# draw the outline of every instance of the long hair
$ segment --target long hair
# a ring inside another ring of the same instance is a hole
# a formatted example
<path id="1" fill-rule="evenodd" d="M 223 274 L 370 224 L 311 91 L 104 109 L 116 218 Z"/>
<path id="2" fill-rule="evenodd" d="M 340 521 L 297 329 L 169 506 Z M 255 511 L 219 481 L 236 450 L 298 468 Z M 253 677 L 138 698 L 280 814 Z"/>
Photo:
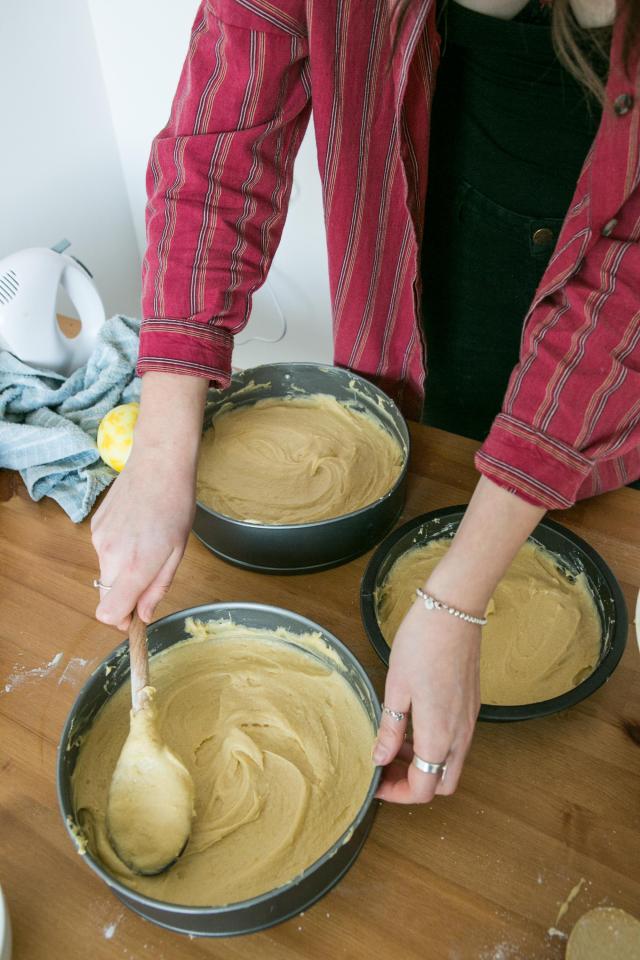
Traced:
<path id="1" fill-rule="evenodd" d="M 569 0 L 553 0 L 551 16 L 553 42 L 558 58 L 576 79 L 604 105 L 605 99 L 605 86 L 601 75 L 594 67 L 595 59 L 606 65 L 608 59 L 612 28 L 608 27 L 586 30 L 580 27 L 575 18 Z M 639 17 L 640 10 L 637 0 L 619 0 L 616 15 L 620 15 L 622 6 L 626 7 L 627 21 L 623 46 L 623 56 L 626 69 L 634 41 L 638 39 L 640 26 Z"/>
<path id="2" fill-rule="evenodd" d="M 559 59 L 570 73 L 591 93 L 601 102 L 605 102 L 605 87 L 600 71 L 594 68 L 594 61 L 604 64 L 608 61 L 611 35 L 611 27 L 584 30 L 576 21 L 569 0 L 552 0 L 551 7 L 552 39 Z M 617 15 L 626 14 L 626 23 L 623 50 L 624 65 L 627 69 L 632 47 L 640 41 L 640 0 L 618 0 Z M 413 0 L 392 0 L 392 16 L 396 39 Z M 395 53 L 395 41 L 393 47 Z"/>

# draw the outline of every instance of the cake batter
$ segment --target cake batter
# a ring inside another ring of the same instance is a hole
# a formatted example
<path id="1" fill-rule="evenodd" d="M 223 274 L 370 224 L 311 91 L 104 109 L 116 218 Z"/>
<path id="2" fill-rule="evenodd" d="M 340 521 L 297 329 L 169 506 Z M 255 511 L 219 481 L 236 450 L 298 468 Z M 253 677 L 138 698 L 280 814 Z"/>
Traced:
<path id="1" fill-rule="evenodd" d="M 484 627 L 481 651 L 481 698 L 483 703 L 498 705 L 527 704 L 549 699 L 570 690 L 592 673 L 601 657 L 601 623 L 585 576 L 582 572 L 572 583 L 559 569 L 552 555 L 528 541 L 522 547 L 496 590 L 487 610 L 488 624 Z M 408 551 L 395 562 L 379 594 L 377 610 L 381 631 L 390 645 L 403 618 L 415 598 L 415 587 L 422 587 L 437 564 L 447 551 L 450 541 L 442 539 Z"/>
<path id="2" fill-rule="evenodd" d="M 376 501 L 388 493 L 400 475 L 404 460 L 400 445 L 378 422 L 327 395 L 316 394 L 303 397 L 262 399 L 254 404 L 220 413 L 202 440 L 196 494 L 201 502 L 220 513 L 237 519 L 269 524 L 292 524 L 312 522 L 345 515 Z"/>
<path id="3" fill-rule="evenodd" d="M 105 828 L 105 813 L 110 779 L 129 727 L 129 685 L 121 686 L 99 713 L 81 748 L 72 780 L 75 817 L 87 840 L 88 848 L 121 883 L 150 897 L 178 904 L 212 906 L 239 901 L 269 891 L 291 880 L 325 853 L 351 824 L 366 796 L 375 769 L 370 756 L 375 733 L 364 709 L 351 687 L 335 669 L 286 642 L 291 641 L 332 658 L 319 635 L 295 636 L 286 632 L 251 629 L 226 621 L 204 624 L 186 621 L 192 638 L 151 659 L 152 682 L 157 690 L 158 722 L 162 737 L 188 769 L 195 783 L 195 811 L 189 843 L 182 857 L 167 872 L 155 877 L 136 876 L 120 861 L 110 845 Z"/>

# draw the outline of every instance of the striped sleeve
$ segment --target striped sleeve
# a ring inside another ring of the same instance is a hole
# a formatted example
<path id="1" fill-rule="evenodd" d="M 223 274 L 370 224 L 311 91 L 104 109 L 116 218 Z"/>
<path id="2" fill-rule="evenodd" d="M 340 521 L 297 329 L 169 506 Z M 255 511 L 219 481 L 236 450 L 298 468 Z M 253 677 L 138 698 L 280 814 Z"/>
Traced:
<path id="1" fill-rule="evenodd" d="M 637 287 L 640 274 L 640 246 L 635 232 L 640 232 L 640 195 L 636 194 L 632 207 L 635 228 L 619 238 L 601 236 L 588 251 L 578 271 L 567 282 L 535 305 L 525 324 L 520 360 L 512 375 L 501 414 L 496 418 L 488 437 L 476 456 L 476 465 L 484 475 L 528 501 L 550 509 L 567 508 L 578 499 L 624 485 L 640 477 L 640 298 Z"/>
<path id="2" fill-rule="evenodd" d="M 228 384 L 234 336 L 248 322 L 252 293 L 263 283 L 282 232 L 291 188 L 293 163 L 311 112 L 306 36 L 301 22 L 267 0 L 210 0 L 200 5 L 167 126 L 154 138 L 147 173 L 147 248 L 143 266 L 142 322 L 137 373 L 153 370 L 204 376 L 220 387 Z"/>

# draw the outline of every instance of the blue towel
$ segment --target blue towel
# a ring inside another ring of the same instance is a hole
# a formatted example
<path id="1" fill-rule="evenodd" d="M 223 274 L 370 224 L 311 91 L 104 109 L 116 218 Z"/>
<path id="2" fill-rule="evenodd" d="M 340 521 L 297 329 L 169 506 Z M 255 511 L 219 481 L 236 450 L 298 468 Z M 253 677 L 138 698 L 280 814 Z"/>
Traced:
<path id="1" fill-rule="evenodd" d="M 87 363 L 66 378 L 51 371 L 35 369 L 23 363 L 8 351 L 0 351 L 0 467 L 19 470 L 31 497 L 36 501 L 45 496 L 53 497 L 75 523 L 87 516 L 97 497 L 117 475 L 100 459 L 95 440 L 100 419 L 114 406 L 140 399 L 140 380 L 135 376 L 140 320 L 115 315 L 103 324 L 92 354 Z"/>

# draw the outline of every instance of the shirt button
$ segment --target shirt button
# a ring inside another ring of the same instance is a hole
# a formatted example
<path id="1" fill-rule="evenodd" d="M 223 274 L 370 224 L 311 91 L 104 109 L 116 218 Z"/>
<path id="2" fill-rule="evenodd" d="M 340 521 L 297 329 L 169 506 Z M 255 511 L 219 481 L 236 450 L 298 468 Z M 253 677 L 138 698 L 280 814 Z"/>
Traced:
<path id="1" fill-rule="evenodd" d="M 624 116 L 631 110 L 634 104 L 634 97 L 629 93 L 624 93 L 615 98 L 614 105 L 614 111 L 619 116 Z"/>
<path id="2" fill-rule="evenodd" d="M 540 246 L 550 244 L 554 238 L 552 229 L 546 228 L 537 228 L 533 234 L 532 239 L 533 243 Z"/>
<path id="3" fill-rule="evenodd" d="M 610 237 L 618 223 L 618 221 L 616 218 L 612 218 L 603 226 L 602 231 L 602 235 L 605 237 Z"/>

